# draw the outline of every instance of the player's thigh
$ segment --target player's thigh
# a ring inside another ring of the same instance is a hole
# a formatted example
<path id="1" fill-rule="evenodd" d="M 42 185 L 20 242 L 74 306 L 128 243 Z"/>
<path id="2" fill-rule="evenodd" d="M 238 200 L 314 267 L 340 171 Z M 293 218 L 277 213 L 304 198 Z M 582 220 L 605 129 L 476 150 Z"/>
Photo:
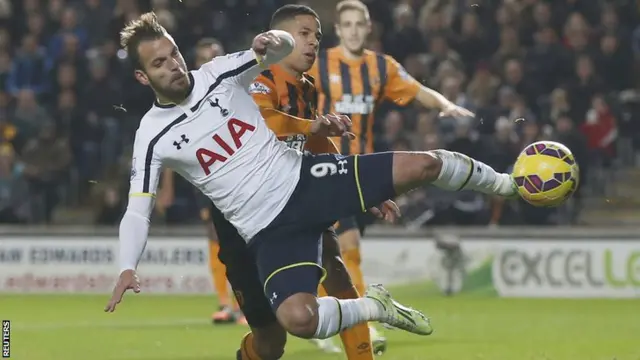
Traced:
<path id="1" fill-rule="evenodd" d="M 302 226 L 324 224 L 325 229 L 339 219 L 347 218 L 366 211 L 370 207 L 379 205 L 383 201 L 393 197 L 395 193 L 393 185 L 393 152 L 366 155 L 344 156 L 331 154 L 311 155 L 304 156 L 298 185 L 286 207 L 276 219 L 278 224 L 298 224 Z"/>
<path id="2" fill-rule="evenodd" d="M 393 163 L 392 178 L 397 194 L 401 194 L 425 184 L 426 182 L 430 182 L 436 180 L 440 172 L 442 166 L 442 162 L 435 152 L 393 152 Z"/>
<path id="3" fill-rule="evenodd" d="M 254 255 L 248 248 L 247 244 L 234 227 L 224 217 L 217 209 L 212 209 L 212 219 L 219 235 L 218 239 L 220 246 L 219 257 L 222 263 L 226 264 L 227 277 L 238 303 L 250 326 L 259 328 L 272 326 L 277 321 L 263 290 L 259 277 Z"/>
<path id="4" fill-rule="evenodd" d="M 339 244 L 342 251 L 347 251 L 359 247 L 360 243 L 360 234 L 355 215 L 350 217 L 339 220 L 336 226 L 336 232 L 338 239 Z"/>
<path id="5" fill-rule="evenodd" d="M 317 294 L 317 287 L 324 277 L 325 271 L 322 266 L 322 236 L 324 229 L 318 228 L 301 231 L 284 231 L 280 229 L 268 229 L 264 230 L 254 237 L 250 246 L 251 250 L 255 254 L 260 280 L 267 298 L 274 312 L 287 298 L 299 293 Z"/>

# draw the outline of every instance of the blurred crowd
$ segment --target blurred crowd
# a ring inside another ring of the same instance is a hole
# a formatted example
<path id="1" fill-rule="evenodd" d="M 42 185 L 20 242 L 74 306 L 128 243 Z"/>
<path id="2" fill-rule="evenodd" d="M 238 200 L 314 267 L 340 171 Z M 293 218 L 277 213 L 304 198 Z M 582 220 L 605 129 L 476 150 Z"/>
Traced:
<path id="1" fill-rule="evenodd" d="M 392 55 L 420 82 L 443 93 L 447 98 L 476 112 L 475 119 L 441 118 L 435 111 L 412 106 L 405 108 L 383 106 L 376 118 L 376 150 L 428 150 L 442 147 L 474 156 L 501 171 L 507 171 L 523 145 L 542 139 L 557 140 L 572 148 L 581 167 L 583 184 L 577 197 L 602 193 L 609 168 L 620 166 L 621 151 L 633 155 L 640 142 L 640 97 L 637 73 L 640 56 L 640 10 L 635 1 L 615 0 L 412 0 L 369 0 L 368 4 L 374 24 L 369 48 Z M 97 224 L 117 224 L 126 204 L 131 144 L 140 119 L 154 100 L 151 91 L 136 83 L 125 52 L 118 48 L 118 32 L 126 22 L 153 8 L 162 23 L 173 35 L 190 65 L 194 63 L 196 44 L 204 38 L 214 39 L 221 50 L 234 51 L 247 46 L 255 33 L 265 30 L 274 9 L 291 1 L 267 0 L 0 0 L 0 223 L 50 223 L 65 209 L 90 209 Z M 407 225 L 416 227 L 432 224 L 546 224 L 576 221 L 578 205 L 561 215 L 518 203 L 506 203 L 474 194 L 441 192 L 429 187 L 398 199 L 406 213 Z M 178 180 L 172 205 L 159 211 L 168 223 L 197 222 L 196 194 L 190 185 Z M 324 18 L 324 47 L 336 45 L 331 17 Z M 321 14 L 332 13 L 333 1 L 299 1 L 313 5 Z"/>

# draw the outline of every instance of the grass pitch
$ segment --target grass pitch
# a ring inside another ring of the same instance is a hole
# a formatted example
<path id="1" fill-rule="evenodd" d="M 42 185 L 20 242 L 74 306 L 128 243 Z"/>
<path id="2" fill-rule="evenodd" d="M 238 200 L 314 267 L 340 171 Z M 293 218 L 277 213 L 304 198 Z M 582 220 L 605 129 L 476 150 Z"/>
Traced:
<path id="1" fill-rule="evenodd" d="M 392 289 L 393 294 L 401 301 L 423 310 L 431 316 L 435 329 L 433 336 L 421 337 L 397 331 L 385 331 L 389 341 L 388 351 L 381 359 L 396 360 L 640 360 L 640 300 L 563 300 L 503 299 L 481 294 L 464 295 L 448 298 L 428 293 L 423 286 Z M 22 360 L 123 360 L 131 359 L 164 360 L 234 360 L 235 351 L 246 328 L 233 325 L 212 326 L 208 318 L 215 305 L 210 297 L 158 296 L 128 295 L 115 313 L 108 314 L 101 312 L 108 296 L 69 295 L 51 296 L 6 295 L 0 296 L 0 318 L 11 320 L 11 358 Z M 332 360 L 344 359 L 343 355 L 328 355 L 321 353 L 305 341 L 290 337 L 284 360 Z"/>

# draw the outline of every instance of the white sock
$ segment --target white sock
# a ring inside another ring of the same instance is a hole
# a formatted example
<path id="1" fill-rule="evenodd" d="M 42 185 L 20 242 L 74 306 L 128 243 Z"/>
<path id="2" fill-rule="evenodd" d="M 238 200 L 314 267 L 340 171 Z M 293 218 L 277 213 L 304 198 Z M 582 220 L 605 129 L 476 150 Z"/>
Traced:
<path id="1" fill-rule="evenodd" d="M 497 172 L 489 166 L 479 161 L 473 159 L 463 154 L 440 149 L 431 152 L 442 160 L 442 168 L 437 180 L 433 182 L 434 185 L 444 189 L 457 191 L 464 190 L 472 190 L 487 194 L 504 195 L 511 195 L 513 192 L 511 179 L 509 174 L 502 174 Z"/>
<path id="2" fill-rule="evenodd" d="M 322 297 L 317 299 L 318 305 L 318 326 L 314 337 L 320 339 L 326 339 L 332 337 L 344 330 L 352 327 L 360 323 L 371 321 L 378 321 L 384 318 L 385 312 L 382 306 L 376 301 L 369 298 L 347 299 L 341 300 L 334 297 Z"/>

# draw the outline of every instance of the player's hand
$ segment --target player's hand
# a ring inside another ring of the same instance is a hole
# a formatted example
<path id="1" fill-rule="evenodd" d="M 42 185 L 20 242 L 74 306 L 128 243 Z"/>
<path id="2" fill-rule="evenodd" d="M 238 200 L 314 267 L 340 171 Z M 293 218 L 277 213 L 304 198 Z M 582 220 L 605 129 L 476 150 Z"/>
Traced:
<path id="1" fill-rule="evenodd" d="M 135 294 L 140 292 L 140 282 L 138 276 L 134 270 L 126 270 L 121 273 L 117 283 L 114 288 L 112 296 L 104 310 L 106 312 L 111 312 L 115 311 L 116 306 L 122 301 L 123 296 L 127 290 L 133 290 Z"/>
<path id="2" fill-rule="evenodd" d="M 311 132 L 313 135 L 328 136 L 346 136 L 352 139 L 355 139 L 355 135 L 349 131 L 352 123 L 349 117 L 345 115 L 335 114 L 329 114 L 324 116 L 318 116 L 312 125 Z"/>
<path id="3" fill-rule="evenodd" d="M 401 217 L 401 213 L 399 208 L 396 203 L 391 200 L 387 200 L 379 207 L 374 207 L 369 210 L 372 214 L 379 218 L 389 222 L 394 223 L 397 219 Z"/>
<path id="4" fill-rule="evenodd" d="M 282 42 L 279 37 L 271 32 L 265 32 L 256 36 L 253 41 L 252 48 L 255 53 L 262 56 L 266 55 L 268 49 L 276 51 L 282 46 Z"/>
<path id="5" fill-rule="evenodd" d="M 475 117 L 475 114 L 467 109 L 464 108 L 456 105 L 450 102 L 444 106 L 443 107 L 440 112 L 439 116 L 444 117 L 444 116 L 455 117 Z"/>

